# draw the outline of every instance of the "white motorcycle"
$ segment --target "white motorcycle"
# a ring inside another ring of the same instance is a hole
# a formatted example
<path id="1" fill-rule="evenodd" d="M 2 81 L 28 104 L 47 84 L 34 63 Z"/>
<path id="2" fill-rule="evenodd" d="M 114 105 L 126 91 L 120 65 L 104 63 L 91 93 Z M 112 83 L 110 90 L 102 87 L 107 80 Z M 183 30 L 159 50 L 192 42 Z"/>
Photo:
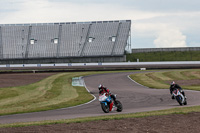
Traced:
<path id="1" fill-rule="evenodd" d="M 101 106 L 102 110 L 106 113 L 110 113 L 108 112 L 116 110 L 117 112 L 121 112 L 123 109 L 123 107 L 120 101 L 116 100 L 115 99 L 115 103 L 114 101 L 111 97 L 111 96 L 106 93 L 102 94 L 99 95 L 99 99 Z M 115 97 L 116 99 L 116 94 Z"/>
<path id="2" fill-rule="evenodd" d="M 187 101 L 185 96 L 181 93 L 179 89 L 174 89 L 174 92 L 173 90 L 172 94 L 180 105 L 182 106 L 183 105 L 187 105 Z"/>

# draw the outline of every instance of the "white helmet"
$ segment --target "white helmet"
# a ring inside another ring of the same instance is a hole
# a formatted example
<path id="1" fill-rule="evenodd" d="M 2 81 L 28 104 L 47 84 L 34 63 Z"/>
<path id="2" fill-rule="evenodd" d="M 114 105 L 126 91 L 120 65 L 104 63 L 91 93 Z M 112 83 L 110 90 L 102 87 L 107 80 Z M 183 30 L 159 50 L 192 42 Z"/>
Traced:
<path id="1" fill-rule="evenodd" d="M 104 86 L 100 84 L 98 87 L 99 89 L 103 87 Z"/>
<path id="2" fill-rule="evenodd" d="M 172 80 L 171 85 L 175 85 L 175 82 L 173 81 Z"/>

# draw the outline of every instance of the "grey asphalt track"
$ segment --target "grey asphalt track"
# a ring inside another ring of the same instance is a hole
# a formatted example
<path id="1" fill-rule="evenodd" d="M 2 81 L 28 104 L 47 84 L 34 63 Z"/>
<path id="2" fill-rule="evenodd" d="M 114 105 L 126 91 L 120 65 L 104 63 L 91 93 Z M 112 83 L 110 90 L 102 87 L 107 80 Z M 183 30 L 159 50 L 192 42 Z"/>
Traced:
<path id="1" fill-rule="evenodd" d="M 132 81 L 128 77 L 128 75 L 133 74 L 139 72 L 125 72 L 121 73 L 114 73 L 94 75 L 83 77 L 87 88 L 97 99 L 87 104 L 79 106 L 68 108 L 53 110 L 40 112 L 28 113 L 12 115 L 0 116 L 0 124 L 6 123 L 25 122 L 37 121 L 48 120 L 55 120 L 75 118 L 83 117 L 96 116 L 109 115 L 116 114 L 131 113 L 147 111 L 159 110 L 173 108 L 178 107 L 182 107 L 174 100 L 172 100 L 168 89 L 151 89 L 140 85 Z M 97 88 L 99 84 L 102 84 L 109 88 L 112 93 L 117 94 L 117 99 L 122 102 L 124 110 L 121 112 L 116 112 L 104 113 L 101 108 L 98 99 L 98 90 Z M 185 90 L 186 95 L 188 98 L 188 105 L 186 106 L 191 106 L 200 105 L 200 92 L 196 91 L 191 91 Z"/>

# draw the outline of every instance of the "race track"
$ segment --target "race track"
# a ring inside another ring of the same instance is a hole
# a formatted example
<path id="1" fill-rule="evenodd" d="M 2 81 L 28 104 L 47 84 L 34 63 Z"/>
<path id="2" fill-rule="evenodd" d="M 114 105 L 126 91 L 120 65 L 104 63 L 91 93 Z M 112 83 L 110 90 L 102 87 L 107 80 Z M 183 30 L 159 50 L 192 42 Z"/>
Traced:
<path id="1" fill-rule="evenodd" d="M 82 117 L 96 116 L 116 114 L 129 113 L 133 113 L 137 112 L 157 110 L 173 108 L 178 107 L 182 107 L 174 100 L 172 100 L 168 89 L 163 90 L 151 89 L 140 85 L 134 82 L 128 78 L 128 75 L 133 74 L 138 72 L 127 72 L 123 73 L 114 73 L 94 75 L 84 77 L 84 79 L 87 89 L 97 98 L 91 102 L 87 104 L 69 108 L 39 112 L 32 113 L 28 113 L 13 115 L 0 116 L 0 122 L 1 124 L 5 123 L 24 122 L 36 121 L 49 120 L 53 120 L 66 119 Z M 109 88 L 112 93 L 117 94 L 117 99 L 121 101 L 123 105 L 124 110 L 120 113 L 116 112 L 112 112 L 105 114 L 102 110 L 98 101 L 98 90 L 97 88 L 100 83 L 104 85 Z M 200 105 L 200 92 L 196 91 L 189 91 L 185 90 L 186 95 L 188 98 L 188 105 L 186 106 L 191 106 Z"/>

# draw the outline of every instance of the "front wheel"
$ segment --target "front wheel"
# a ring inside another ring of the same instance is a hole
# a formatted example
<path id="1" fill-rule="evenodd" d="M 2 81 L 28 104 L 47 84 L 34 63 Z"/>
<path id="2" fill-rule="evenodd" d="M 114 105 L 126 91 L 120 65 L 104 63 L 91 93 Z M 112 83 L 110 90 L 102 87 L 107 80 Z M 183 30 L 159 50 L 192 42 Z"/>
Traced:
<path id="1" fill-rule="evenodd" d="M 117 106 L 117 111 L 120 112 L 123 110 L 123 107 L 120 101 L 116 100 L 115 102 L 116 108 Z"/>
<path id="2" fill-rule="evenodd" d="M 182 106 L 182 97 L 181 96 L 177 96 L 176 99 L 178 103 Z"/>
<path id="3" fill-rule="evenodd" d="M 101 107 L 102 109 L 105 113 L 109 113 L 109 106 L 107 105 L 104 104 L 106 103 L 101 103 Z"/>

